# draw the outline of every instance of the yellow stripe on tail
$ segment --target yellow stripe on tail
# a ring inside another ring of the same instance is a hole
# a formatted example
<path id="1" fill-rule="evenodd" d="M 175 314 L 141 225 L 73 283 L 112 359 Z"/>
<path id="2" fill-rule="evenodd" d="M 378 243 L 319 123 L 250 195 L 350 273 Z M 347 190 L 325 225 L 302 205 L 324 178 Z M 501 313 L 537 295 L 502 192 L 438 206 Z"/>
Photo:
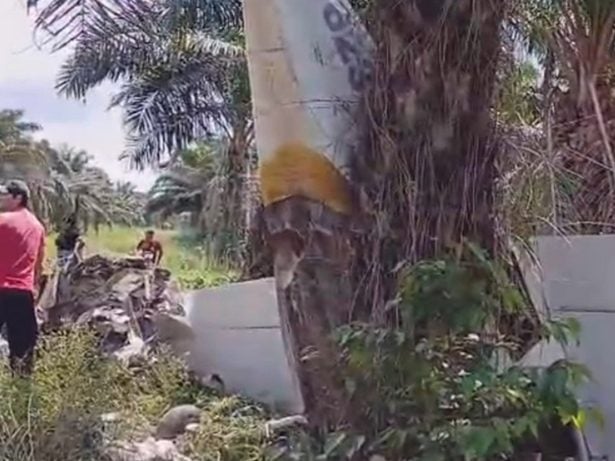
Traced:
<path id="1" fill-rule="evenodd" d="M 300 143 L 287 143 L 279 147 L 267 160 L 262 162 L 260 168 L 260 182 L 264 204 L 268 205 L 295 196 L 299 196 L 323 203 L 334 211 L 343 214 L 351 214 L 352 204 L 349 185 L 346 179 L 324 155 Z"/>

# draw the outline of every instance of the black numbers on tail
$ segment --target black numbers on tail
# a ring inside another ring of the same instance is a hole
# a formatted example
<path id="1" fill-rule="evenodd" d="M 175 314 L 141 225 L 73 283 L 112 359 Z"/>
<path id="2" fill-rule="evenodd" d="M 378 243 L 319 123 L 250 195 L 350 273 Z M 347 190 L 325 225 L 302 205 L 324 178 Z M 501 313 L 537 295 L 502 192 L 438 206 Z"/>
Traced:
<path id="1" fill-rule="evenodd" d="M 370 80 L 372 76 L 372 68 L 371 63 L 362 56 L 360 48 L 357 44 L 361 42 L 353 28 L 351 12 L 346 10 L 342 11 L 332 2 L 328 2 L 323 9 L 323 17 L 328 28 L 333 34 L 333 40 L 336 51 L 344 65 L 348 67 L 348 80 L 353 90 L 360 92 L 364 90 L 365 86 Z"/>

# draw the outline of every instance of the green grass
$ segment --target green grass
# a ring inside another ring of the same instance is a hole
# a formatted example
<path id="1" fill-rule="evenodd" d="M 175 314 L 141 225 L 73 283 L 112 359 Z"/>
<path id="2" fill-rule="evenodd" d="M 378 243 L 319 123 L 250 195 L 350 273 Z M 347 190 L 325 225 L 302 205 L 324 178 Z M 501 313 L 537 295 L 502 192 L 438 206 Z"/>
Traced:
<path id="1" fill-rule="evenodd" d="M 142 440 L 151 433 L 162 415 L 173 406 L 186 403 L 194 404 L 202 410 L 202 421 L 197 432 L 185 436 L 177 446 L 194 461 L 255 461 L 264 459 L 267 442 L 264 437 L 263 428 L 268 416 L 263 408 L 236 396 L 221 396 L 191 382 L 183 364 L 164 350 L 157 352 L 155 360 L 129 368 L 99 356 L 96 339 L 91 332 L 73 329 L 41 337 L 33 379 L 28 382 L 13 378 L 5 363 L 0 363 L 0 461 L 107 461 L 104 440 Z M 165 250 L 163 265 L 169 268 L 186 289 L 226 283 L 234 277 L 234 272 L 227 266 L 209 257 L 198 239 L 168 231 L 158 231 L 158 236 Z M 98 253 L 111 256 L 122 256 L 134 253 L 134 248 L 143 234 L 143 229 L 111 228 L 86 236 L 87 254 Z M 107 428 L 101 419 L 101 414 L 120 413 L 120 422 Z M 47 242 L 49 260 L 55 258 L 54 235 Z"/>
<path id="2" fill-rule="evenodd" d="M 126 368 L 116 362 L 102 358 L 97 352 L 96 338 L 90 333 L 76 329 L 42 337 L 34 376 L 30 382 L 12 378 L 8 370 L 0 364 L 0 461 L 102 461 L 107 459 L 104 453 L 104 440 L 108 437 L 117 440 L 143 439 L 152 429 L 167 410 L 176 405 L 187 403 L 194 404 L 202 410 L 202 422 L 197 433 L 187 436 L 179 443 L 182 451 L 196 461 L 254 461 L 262 459 L 264 446 L 263 426 L 268 417 L 263 409 L 251 403 L 234 396 L 221 396 L 191 384 L 182 364 L 163 351 L 158 356 L 155 362 L 145 363 L 136 368 Z M 101 415 L 109 412 L 120 413 L 120 422 L 107 427 L 102 426 Z"/>
<path id="3" fill-rule="evenodd" d="M 156 230 L 156 237 L 162 244 L 164 251 L 162 266 L 169 269 L 184 289 L 197 289 L 229 283 L 236 277 L 236 272 L 231 268 L 230 264 L 221 262 L 210 256 L 197 238 L 189 236 L 180 236 L 177 231 L 161 230 Z M 85 238 L 86 244 L 86 256 L 98 253 L 108 256 L 124 256 L 134 254 L 137 243 L 143 237 L 144 229 L 123 227 L 117 227 L 109 228 L 105 227 L 96 232 L 90 231 Z M 54 243 L 55 235 L 50 235 L 47 240 L 47 253 L 49 262 L 55 259 L 56 252 Z"/>

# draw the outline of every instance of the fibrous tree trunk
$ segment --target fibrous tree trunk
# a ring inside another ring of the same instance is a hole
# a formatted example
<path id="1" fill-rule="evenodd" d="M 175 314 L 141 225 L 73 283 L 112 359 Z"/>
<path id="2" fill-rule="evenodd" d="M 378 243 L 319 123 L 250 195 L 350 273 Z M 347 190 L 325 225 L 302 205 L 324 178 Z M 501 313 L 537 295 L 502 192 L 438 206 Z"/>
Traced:
<path id="1" fill-rule="evenodd" d="M 385 304 L 393 294 L 395 278 L 394 269 L 401 264 L 442 255 L 468 240 L 490 251 L 495 248 L 494 207 L 494 185 L 497 144 L 493 141 L 494 127 L 491 110 L 500 46 L 501 27 L 507 3 L 490 0 L 445 1 L 441 0 L 418 0 L 403 2 L 384 0 L 376 3 L 372 31 L 378 47 L 374 85 L 368 97 L 363 118 L 366 139 L 362 156 L 357 157 L 354 173 L 371 226 L 371 233 L 361 238 L 361 253 L 354 270 L 356 283 L 368 305 L 364 310 L 374 319 L 383 320 Z"/>
<path id="2" fill-rule="evenodd" d="M 355 216 L 341 215 L 317 202 L 294 196 L 267 206 L 264 216 L 269 243 L 274 249 L 282 318 L 293 350 L 291 355 L 298 365 L 303 393 L 311 421 L 318 426 L 346 425 L 358 427 L 363 423 L 348 402 L 336 348 L 330 335 L 337 327 L 357 318 L 385 321 L 385 306 L 395 289 L 394 270 L 398 263 L 436 256 L 466 239 L 490 249 L 494 246 L 493 185 L 497 147 L 492 141 L 493 127 L 490 110 L 500 46 L 499 37 L 504 11 L 502 4 L 493 0 L 423 1 L 382 0 L 375 3 L 372 30 L 377 46 L 377 59 L 373 83 L 357 121 L 362 124 L 364 138 L 363 149 L 352 168 L 350 189 L 355 189 L 358 207 Z"/>
<path id="3" fill-rule="evenodd" d="M 343 422 L 353 421 L 353 409 L 348 407 L 343 378 L 340 373 L 337 349 L 332 337 L 335 328 L 347 323 L 351 317 L 352 292 L 350 284 L 349 261 L 351 252 L 348 217 L 334 212 L 322 204 L 300 197 L 293 197 L 269 206 L 263 211 L 269 243 L 274 250 L 274 263 L 278 280 L 278 299 L 284 332 L 291 349 L 289 356 L 298 372 L 300 385 L 310 422 L 316 427 L 334 427 Z M 291 283 L 285 284 L 286 270 L 293 277 Z"/>
<path id="4" fill-rule="evenodd" d="M 248 177 L 250 157 L 249 125 L 245 123 L 238 123 L 230 133 L 227 144 L 224 150 L 224 159 L 220 170 L 214 179 L 205 184 L 202 192 L 203 200 L 201 205 L 202 209 L 198 216 L 200 231 L 211 238 L 213 252 L 219 257 L 230 260 L 234 264 L 241 265 L 243 261 L 243 244 L 248 236 L 248 224 L 246 208 L 250 206 Z"/>
<path id="5" fill-rule="evenodd" d="M 539 14 L 521 4 L 522 16 L 528 24 L 526 33 L 531 42 L 533 32 L 546 48 L 551 62 L 545 69 L 545 76 L 543 84 L 544 104 L 550 123 L 545 124 L 550 158 L 557 186 L 552 194 L 556 201 L 555 226 L 559 232 L 582 233 L 612 233 L 615 227 L 615 146 L 613 142 L 615 115 L 615 96 L 612 89 L 615 82 L 615 69 L 613 58 L 615 8 L 612 2 L 581 2 L 573 0 L 565 0 L 542 6 Z"/>

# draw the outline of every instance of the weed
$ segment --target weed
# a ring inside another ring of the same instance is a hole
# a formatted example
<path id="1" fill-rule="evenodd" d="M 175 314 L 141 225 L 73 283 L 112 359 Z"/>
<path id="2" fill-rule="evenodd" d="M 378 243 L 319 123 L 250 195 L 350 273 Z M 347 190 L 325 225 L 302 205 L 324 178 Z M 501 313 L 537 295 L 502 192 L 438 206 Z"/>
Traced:
<path id="1" fill-rule="evenodd" d="M 183 365 L 163 349 L 157 353 L 156 359 L 137 368 L 126 368 L 116 362 L 104 359 L 98 354 L 96 340 L 92 334 L 83 330 L 72 330 L 44 337 L 38 350 L 35 375 L 29 380 L 14 379 L 5 367 L 0 370 L 0 461 L 104 461 L 105 440 L 110 438 L 126 440 L 145 437 L 167 410 L 178 404 L 193 403 L 203 409 L 202 424 L 199 432 L 186 438 L 181 445 L 186 454 L 195 460 L 246 461 L 259 459 L 262 449 L 261 430 L 266 414 L 261 408 L 235 397 L 221 397 L 192 384 Z M 111 412 L 120 413 L 120 423 L 113 427 L 104 424 L 101 415 Z"/>
<path id="2" fill-rule="evenodd" d="M 518 447 L 529 446 L 537 441 L 541 429 L 551 427 L 552 421 L 580 425 L 596 413 L 580 407 L 574 390 L 589 378 L 589 373 L 583 366 L 565 361 L 556 362 L 545 370 L 501 366 L 496 359 L 503 350 L 510 352 L 518 348 L 518 338 L 508 336 L 496 330 L 498 316 L 504 313 L 519 313 L 521 298 L 502 272 L 478 250 L 474 249 L 471 256 L 463 260 L 452 259 L 422 262 L 406 271 L 400 285 L 399 296 L 390 325 L 352 324 L 339 328 L 336 332 L 350 407 L 360 416 L 353 424 L 353 430 L 338 429 L 316 438 L 297 433 L 286 446 L 278 447 L 277 459 L 306 461 L 367 459 L 375 453 L 389 459 L 411 459 L 417 461 L 440 461 L 509 459 Z M 580 329 L 575 322 L 557 321 L 544 326 L 543 338 L 564 342 L 574 340 Z"/>

